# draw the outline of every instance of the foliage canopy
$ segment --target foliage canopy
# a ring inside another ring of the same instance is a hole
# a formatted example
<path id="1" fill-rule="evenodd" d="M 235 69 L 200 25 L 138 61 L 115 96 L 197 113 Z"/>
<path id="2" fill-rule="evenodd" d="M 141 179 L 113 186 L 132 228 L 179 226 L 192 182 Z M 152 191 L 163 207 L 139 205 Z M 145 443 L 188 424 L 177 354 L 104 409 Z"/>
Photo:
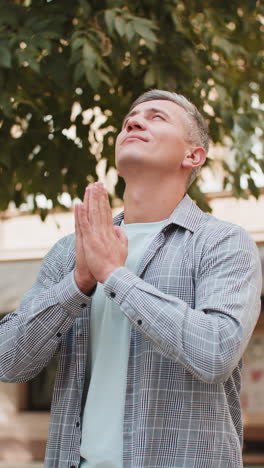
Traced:
<path id="1" fill-rule="evenodd" d="M 241 174 L 246 176 L 250 192 L 258 197 L 258 190 L 252 177 L 254 170 L 264 171 L 264 160 L 253 151 L 256 134 L 263 149 L 264 111 L 256 102 L 264 103 L 264 63 L 263 58 L 264 4 L 260 1 L 249 0 L 228 2 L 204 0 L 128 0 L 124 2 L 117 0 L 0 0 L 0 210 L 5 210 L 12 199 L 19 207 L 31 193 L 37 209 L 36 196 L 42 192 L 56 206 L 60 205 L 62 192 L 68 192 L 72 198 L 76 196 L 82 197 L 87 180 L 95 180 L 98 157 L 92 147 L 90 138 L 98 138 L 94 129 L 98 112 L 82 113 L 88 109 L 100 109 L 106 119 L 101 125 L 105 133 L 101 156 L 107 160 L 106 173 L 114 164 L 114 136 L 132 100 L 145 90 L 154 87 L 171 90 L 184 94 L 204 113 L 209 125 L 212 142 L 222 144 L 228 142 L 234 158 L 223 163 L 225 175 L 224 186 L 230 186 L 236 196 L 245 196 L 241 184 Z M 207 207 L 196 184 L 190 190 L 201 206 Z M 116 187 L 116 194 L 121 197 L 123 185 L 120 180 Z M 65 129 L 71 128 L 74 135 L 71 139 Z"/>

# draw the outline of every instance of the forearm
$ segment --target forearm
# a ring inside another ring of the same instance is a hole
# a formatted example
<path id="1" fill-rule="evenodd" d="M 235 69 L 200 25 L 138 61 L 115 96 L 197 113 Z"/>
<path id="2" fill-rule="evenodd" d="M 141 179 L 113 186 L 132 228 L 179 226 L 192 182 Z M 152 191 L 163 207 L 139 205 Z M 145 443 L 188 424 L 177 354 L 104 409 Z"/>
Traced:
<path id="1" fill-rule="evenodd" d="M 91 298 L 81 293 L 77 287 L 73 277 L 73 273 L 69 273 L 63 280 L 58 283 L 47 288 L 42 288 L 37 282 L 27 294 L 26 298 L 16 312 L 5 317 L 0 324 L 0 379 L 4 381 L 24 381 L 30 379 L 40 371 L 49 361 L 59 348 L 61 341 L 65 335 L 72 326 L 76 317 L 80 314 L 84 304 L 89 305 Z"/>
<path id="2" fill-rule="evenodd" d="M 248 303 L 237 304 L 232 316 L 225 306 L 209 308 L 209 304 L 202 300 L 198 301 L 194 309 L 184 301 L 171 295 L 164 294 L 154 287 L 130 272 L 125 268 L 119 268 L 108 278 L 105 284 L 106 294 L 119 304 L 121 309 L 132 323 L 152 344 L 155 350 L 166 357 L 178 362 L 197 378 L 208 383 L 225 381 L 230 375 L 241 357 L 248 338 L 252 332 L 258 316 L 258 291 L 249 297 Z M 250 314 L 250 307 L 252 311 L 252 320 L 245 320 L 245 314 Z"/>

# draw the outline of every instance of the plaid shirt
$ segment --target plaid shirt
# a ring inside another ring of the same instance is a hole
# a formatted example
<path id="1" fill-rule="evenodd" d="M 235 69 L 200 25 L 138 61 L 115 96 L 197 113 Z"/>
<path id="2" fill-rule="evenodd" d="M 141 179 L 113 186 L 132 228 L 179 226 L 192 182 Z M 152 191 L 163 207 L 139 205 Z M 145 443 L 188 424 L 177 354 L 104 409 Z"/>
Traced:
<path id="1" fill-rule="evenodd" d="M 261 276 L 260 264 L 255 244 L 243 229 L 202 212 L 186 195 L 146 251 L 136 276 L 124 267 L 116 269 L 105 282 L 105 294 L 119 305 L 132 324 L 124 419 L 123 444 L 123 468 L 242 468 L 241 446 L 242 440 L 242 424 L 239 398 L 241 358 L 258 318 Z M 2 320 L 0 328 L 0 376 L 3 381 L 21 382 L 32 378 L 45 366 L 57 350 L 61 349 L 52 405 L 50 430 L 45 463 L 46 468 L 78 468 L 80 457 L 81 417 L 83 398 L 89 334 L 89 314 L 92 298 L 80 293 L 72 276 L 75 262 L 74 236 L 70 235 L 58 242 L 45 257 L 36 282 L 23 299 L 19 309 Z M 114 221 L 119 224 L 122 218 L 122 213 Z"/>

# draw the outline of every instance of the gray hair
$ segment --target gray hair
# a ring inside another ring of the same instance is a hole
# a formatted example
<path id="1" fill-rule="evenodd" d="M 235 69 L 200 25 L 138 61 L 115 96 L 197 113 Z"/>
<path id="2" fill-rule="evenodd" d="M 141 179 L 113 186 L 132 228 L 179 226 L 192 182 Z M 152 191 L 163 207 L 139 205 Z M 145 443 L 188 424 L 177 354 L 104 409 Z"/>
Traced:
<path id="1" fill-rule="evenodd" d="M 146 92 L 139 96 L 132 104 L 128 112 L 130 112 L 138 105 L 144 102 L 155 100 L 168 100 L 175 103 L 186 111 L 183 115 L 186 125 L 187 134 L 186 136 L 186 140 L 194 145 L 203 147 L 207 154 L 209 147 L 209 142 L 208 127 L 206 122 L 194 104 L 193 104 L 184 96 L 176 93 L 158 89 L 154 89 Z M 190 186 L 197 176 L 200 170 L 200 167 L 193 169 L 188 182 L 188 187 Z"/>

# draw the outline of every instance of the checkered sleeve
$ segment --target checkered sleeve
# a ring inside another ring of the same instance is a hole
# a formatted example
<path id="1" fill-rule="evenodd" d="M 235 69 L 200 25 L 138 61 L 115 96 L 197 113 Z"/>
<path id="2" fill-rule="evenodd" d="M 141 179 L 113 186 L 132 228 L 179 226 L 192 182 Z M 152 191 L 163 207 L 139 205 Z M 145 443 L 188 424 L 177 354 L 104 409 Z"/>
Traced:
<path id="1" fill-rule="evenodd" d="M 105 283 L 106 295 L 119 304 L 123 312 L 137 329 L 151 341 L 155 351 L 181 364 L 195 377 L 202 381 L 209 383 L 224 382 L 230 375 L 238 363 L 250 338 L 258 317 L 260 308 L 261 269 L 256 245 L 244 230 L 236 226 L 211 231 L 207 242 L 197 243 L 193 255 L 200 259 L 195 274 L 195 306 L 191 307 L 182 299 L 162 292 L 124 267 L 118 268 L 110 275 Z M 163 281 L 168 281 L 168 277 L 174 273 L 171 267 Z M 184 288 L 184 279 L 181 286 Z"/>
<path id="2" fill-rule="evenodd" d="M 64 259 L 69 259 L 69 238 L 62 238 L 51 250 L 43 260 L 36 282 L 24 296 L 18 309 L 4 317 L 0 323 L 0 380 L 8 382 L 19 382 L 29 380 L 39 373 L 57 351 L 64 336 L 72 326 L 75 319 L 79 314 L 84 304 L 88 304 L 91 299 L 82 293 L 78 288 L 75 282 L 73 272 L 64 268 Z"/>

